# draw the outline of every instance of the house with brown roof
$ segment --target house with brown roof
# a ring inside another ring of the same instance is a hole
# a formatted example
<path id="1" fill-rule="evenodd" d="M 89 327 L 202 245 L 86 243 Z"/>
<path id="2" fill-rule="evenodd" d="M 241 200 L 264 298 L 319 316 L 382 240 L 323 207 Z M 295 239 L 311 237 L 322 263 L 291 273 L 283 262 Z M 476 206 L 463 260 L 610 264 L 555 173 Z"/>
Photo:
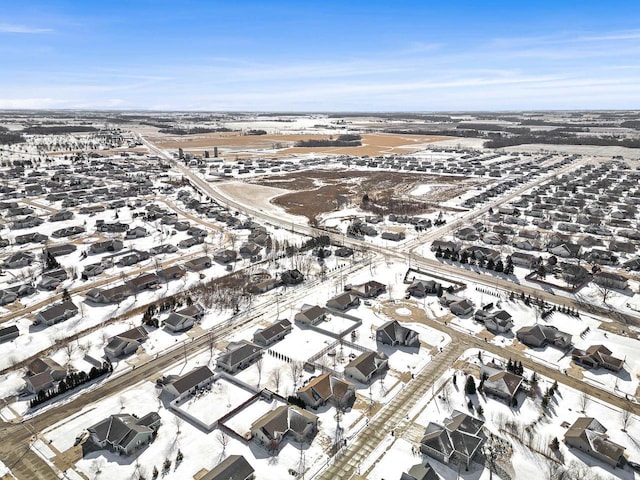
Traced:
<path id="1" fill-rule="evenodd" d="M 483 383 L 483 391 L 507 401 L 509 405 L 522 386 L 524 381 L 523 377 L 514 373 L 493 368 L 484 364 L 481 368 L 481 375 L 486 378 Z"/>
<path id="2" fill-rule="evenodd" d="M 575 349 L 572 352 L 572 360 L 577 363 L 589 368 L 605 368 L 617 372 L 621 370 L 624 364 L 624 360 L 617 358 L 612 355 L 612 351 L 603 345 L 593 345 L 585 350 Z"/>
<path id="3" fill-rule="evenodd" d="M 347 291 L 340 294 L 328 300 L 326 304 L 328 308 L 332 308 L 337 310 L 344 311 L 352 307 L 357 307 L 360 303 L 360 298 L 356 295 Z"/>
<path id="4" fill-rule="evenodd" d="M 386 285 L 383 284 L 374 280 L 371 280 L 363 284 L 352 287 L 350 291 L 356 295 L 365 298 L 373 298 L 378 296 L 386 291 Z"/>
<path id="5" fill-rule="evenodd" d="M 329 402 L 334 402 L 343 406 L 350 405 L 355 399 L 355 389 L 354 385 L 329 373 L 325 373 L 309 380 L 307 384 L 297 390 L 297 396 L 308 406 L 312 408 L 316 408 Z"/>
<path id="6" fill-rule="evenodd" d="M 312 325 L 316 325 L 325 320 L 327 312 L 325 308 L 315 305 L 310 305 L 306 304 L 302 306 L 301 311 L 297 313 L 294 317 L 294 321 L 299 323 Z"/>
<path id="7" fill-rule="evenodd" d="M 606 434 L 607 429 L 599 422 L 593 418 L 587 417 L 580 417 L 571 426 L 564 435 L 564 440 L 567 445 L 578 449 L 597 459 L 602 461 L 614 467 L 621 466 L 624 460 L 624 453 L 626 448 L 611 441 Z"/>

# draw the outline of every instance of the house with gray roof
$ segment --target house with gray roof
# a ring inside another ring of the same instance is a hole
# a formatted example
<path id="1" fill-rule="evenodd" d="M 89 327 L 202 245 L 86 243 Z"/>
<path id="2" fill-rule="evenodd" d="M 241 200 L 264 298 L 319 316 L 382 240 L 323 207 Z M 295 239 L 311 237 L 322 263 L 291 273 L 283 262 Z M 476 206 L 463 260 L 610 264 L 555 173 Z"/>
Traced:
<path id="1" fill-rule="evenodd" d="M 195 319 L 190 316 L 181 314 L 176 312 L 172 312 L 163 322 L 163 327 L 168 330 L 174 333 L 183 332 L 192 328 L 195 323 Z"/>
<path id="2" fill-rule="evenodd" d="M 243 456 L 239 455 L 230 455 L 218 465 L 204 475 L 200 480 L 253 480 L 255 477 L 254 473 L 255 471 Z"/>
<path id="3" fill-rule="evenodd" d="M 439 480 L 440 478 L 436 472 L 433 469 L 427 462 L 425 462 L 418 464 L 414 465 L 405 473 L 401 474 L 400 480 Z"/>
<path id="4" fill-rule="evenodd" d="M 363 383 L 368 384 L 374 377 L 383 373 L 388 369 L 388 357 L 383 353 L 370 351 L 363 353 L 344 366 L 344 374 L 348 377 Z"/>
<path id="5" fill-rule="evenodd" d="M 107 289 L 93 288 L 86 293 L 86 298 L 94 303 L 107 304 L 118 303 L 127 298 L 133 293 L 127 285 L 119 285 Z"/>
<path id="6" fill-rule="evenodd" d="M 200 271 L 211 267 L 212 261 L 210 257 L 206 256 L 202 256 L 188 261 L 183 264 L 188 269 L 194 271 Z"/>
<path id="7" fill-rule="evenodd" d="M 312 413 L 293 405 L 282 405 L 266 413 L 252 423 L 250 431 L 253 440 L 260 445 L 271 451 L 277 450 L 284 439 L 289 436 L 299 443 L 310 443 L 317 432 L 318 417 Z"/>
<path id="8" fill-rule="evenodd" d="M 261 347 L 245 340 L 235 343 L 230 343 L 227 347 L 227 351 L 221 354 L 217 359 L 217 366 L 223 370 L 232 373 L 245 369 L 260 358 L 263 352 Z"/>
<path id="9" fill-rule="evenodd" d="M 548 345 L 563 349 L 569 348 L 571 345 L 572 338 L 570 334 L 560 331 L 555 326 L 535 324 L 537 325 L 523 327 L 517 332 L 516 336 L 519 341 L 528 346 L 538 348 Z"/>
<path id="10" fill-rule="evenodd" d="M 131 354 L 137 351 L 140 345 L 148 338 L 148 334 L 146 330 L 143 326 L 136 327 L 110 338 L 104 349 L 106 355 L 113 358 L 117 358 Z"/>
<path id="11" fill-rule="evenodd" d="M 0 328 L 0 344 L 11 341 L 19 336 L 19 328 L 15 325 L 11 325 L 11 326 Z"/>
<path id="12" fill-rule="evenodd" d="M 45 391 L 53 387 L 56 383 L 64 378 L 67 374 L 66 369 L 53 360 L 45 357 L 46 358 L 37 358 L 31 361 L 27 366 L 27 376 L 25 380 L 26 390 L 35 394 L 41 391 Z"/>
<path id="13" fill-rule="evenodd" d="M 184 375 L 180 376 L 164 386 L 164 389 L 179 402 L 188 396 L 194 394 L 198 390 L 208 386 L 215 380 L 215 374 L 206 366 L 202 366 L 194 369 Z"/>
<path id="14" fill-rule="evenodd" d="M 626 289 L 628 286 L 628 282 L 627 278 L 619 274 L 615 273 L 601 271 L 593 274 L 593 282 L 600 286 L 607 288 L 612 288 L 622 290 Z"/>
<path id="15" fill-rule="evenodd" d="M 400 324 L 397 320 L 392 320 L 385 323 L 376 330 L 376 341 L 387 345 L 396 346 L 396 345 L 416 348 L 420 348 L 420 340 L 417 332 Z"/>
<path id="16" fill-rule="evenodd" d="M 607 464 L 614 467 L 623 465 L 624 460 L 624 453 L 626 448 L 611 441 L 606 433 L 607 429 L 599 422 L 596 419 L 588 417 L 579 417 L 569 428 L 564 436 L 565 443 L 586 453 L 592 457 L 602 461 Z"/>
<path id="17" fill-rule="evenodd" d="M 144 273 L 139 276 L 129 280 L 126 283 L 129 288 L 134 292 L 138 292 L 142 291 L 156 288 L 159 284 L 159 277 L 154 273 Z"/>
<path id="18" fill-rule="evenodd" d="M 130 455 L 137 449 L 151 442 L 160 426 L 161 422 L 160 416 L 155 412 L 151 412 L 141 418 L 128 414 L 120 414 L 112 415 L 87 429 L 90 435 L 90 439 L 98 448 L 107 449 L 116 453 L 126 455 Z"/>
<path id="19" fill-rule="evenodd" d="M 73 317 L 78 314 L 78 307 L 70 301 L 65 301 L 47 308 L 37 313 L 34 320 L 34 325 L 45 324 L 43 325 L 49 326 L 53 325 Z"/>
<path id="20" fill-rule="evenodd" d="M 292 323 L 287 319 L 282 319 L 263 329 L 257 330 L 253 336 L 254 343 L 264 346 L 270 345 L 284 338 L 289 333 L 292 331 Z"/>
<path id="21" fill-rule="evenodd" d="M 17 252 L 9 256 L 4 259 L 2 265 L 5 268 L 20 268 L 31 265 L 35 258 L 31 252 Z"/>
<path id="22" fill-rule="evenodd" d="M 425 434 L 420 443 L 421 452 L 445 464 L 455 461 L 462 462 L 468 468 L 471 461 L 480 448 L 483 442 L 481 430 L 484 422 L 467 414 L 454 410 L 451 417 L 445 421 L 443 426 L 432 422 L 428 424 Z"/>
<path id="23" fill-rule="evenodd" d="M 108 252 L 116 252 L 122 250 L 123 246 L 124 246 L 122 241 L 118 239 L 110 239 L 104 241 L 95 243 L 90 246 L 90 253 L 95 253 L 93 254 Z"/>
<path id="24" fill-rule="evenodd" d="M 340 294 L 332 298 L 327 301 L 327 307 L 342 311 L 344 311 L 352 307 L 357 307 L 360 303 L 360 298 L 356 295 L 347 291 Z"/>

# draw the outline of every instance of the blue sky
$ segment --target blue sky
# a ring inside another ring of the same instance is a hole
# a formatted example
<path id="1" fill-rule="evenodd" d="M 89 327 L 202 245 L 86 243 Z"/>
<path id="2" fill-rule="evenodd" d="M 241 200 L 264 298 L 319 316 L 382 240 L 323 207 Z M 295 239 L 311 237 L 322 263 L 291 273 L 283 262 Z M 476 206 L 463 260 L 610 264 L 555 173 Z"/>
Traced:
<path id="1" fill-rule="evenodd" d="M 155 1 L 18 1 L 0 0 L 0 108 L 89 108 L 180 110 L 306 111 L 429 111 L 454 110 L 583 109 L 640 109 L 640 1 L 565 1 L 360 1 Z"/>

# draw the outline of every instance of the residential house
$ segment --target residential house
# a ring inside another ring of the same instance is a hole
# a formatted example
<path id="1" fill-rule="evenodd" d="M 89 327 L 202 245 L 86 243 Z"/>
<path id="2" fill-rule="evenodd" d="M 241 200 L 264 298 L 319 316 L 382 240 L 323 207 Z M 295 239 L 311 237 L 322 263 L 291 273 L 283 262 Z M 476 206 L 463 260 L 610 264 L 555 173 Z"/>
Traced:
<path id="1" fill-rule="evenodd" d="M 301 311 L 294 316 L 294 321 L 299 323 L 312 325 L 316 325 L 325 320 L 326 314 L 327 312 L 325 308 L 315 305 L 308 305 L 306 304 L 302 306 Z"/>
<path id="2" fill-rule="evenodd" d="M 468 299 L 462 299 L 464 300 L 457 301 L 450 304 L 449 307 L 450 310 L 454 315 L 461 316 L 467 315 L 473 312 L 474 306 Z"/>
<path id="3" fill-rule="evenodd" d="M 420 298 L 424 297 L 428 294 L 436 294 L 437 292 L 442 290 L 441 284 L 433 280 L 414 280 L 411 285 L 407 288 L 407 292 L 413 296 Z"/>
<path id="4" fill-rule="evenodd" d="M 560 264 L 561 274 L 562 278 L 570 285 L 576 286 L 588 281 L 590 279 L 590 275 L 588 271 L 583 266 L 574 264 L 566 263 Z"/>
<path id="5" fill-rule="evenodd" d="M 78 314 L 78 307 L 70 301 L 65 301 L 40 311 L 35 315 L 34 325 L 43 324 L 47 326 L 53 325 L 68 319 Z"/>
<path id="6" fill-rule="evenodd" d="M 338 404 L 344 407 L 351 404 L 355 399 L 355 387 L 351 383 L 334 376 L 330 373 L 325 373 L 309 380 L 305 385 L 298 389 L 297 396 L 308 406 L 312 408 L 316 408 L 329 402 Z"/>
<path id="7" fill-rule="evenodd" d="M 204 316 L 206 312 L 205 308 L 199 303 L 193 303 L 181 309 L 176 311 L 177 314 L 194 318 L 197 321 L 201 321 Z"/>
<path id="8" fill-rule="evenodd" d="M 141 262 L 149 259 L 149 253 L 142 251 L 134 250 L 133 252 L 123 256 L 119 258 L 116 265 L 123 266 L 130 266 Z"/>
<path id="9" fill-rule="evenodd" d="M 473 245 L 469 247 L 464 250 L 468 253 L 470 258 L 477 260 L 481 260 L 486 261 L 491 260 L 495 262 L 501 258 L 500 252 L 486 247 L 478 246 Z"/>
<path id="10" fill-rule="evenodd" d="M 570 242 L 566 242 L 546 249 L 546 250 L 556 256 L 564 258 L 578 258 L 583 248 L 579 244 Z"/>
<path id="11" fill-rule="evenodd" d="M 481 374 L 485 379 L 483 383 L 483 392 L 496 396 L 504 400 L 510 404 L 522 386 L 524 381 L 523 377 L 508 371 L 501 370 L 485 365 L 481 366 Z"/>
<path id="12" fill-rule="evenodd" d="M 353 253 L 354 253 L 352 248 L 343 246 L 344 247 L 340 247 L 335 250 L 335 255 L 338 257 L 345 258 L 353 255 Z"/>
<path id="13" fill-rule="evenodd" d="M 447 250 L 451 252 L 459 252 L 461 247 L 459 243 L 451 241 L 439 240 L 434 240 L 431 245 L 431 251 L 436 251 L 439 249 L 443 252 Z"/>
<path id="14" fill-rule="evenodd" d="M 85 266 L 83 271 L 81 275 L 83 279 L 87 280 L 89 278 L 96 276 L 100 274 L 107 268 L 108 268 L 105 264 L 101 263 L 98 263 Z"/>
<path id="15" fill-rule="evenodd" d="M 475 241 L 480 238 L 479 234 L 474 228 L 468 227 L 463 227 L 455 232 L 454 235 L 458 238 L 465 241 Z"/>
<path id="16" fill-rule="evenodd" d="M 90 249 L 90 253 L 97 254 L 107 252 L 116 252 L 122 250 L 123 246 L 124 246 L 122 241 L 117 239 L 110 239 L 104 241 L 95 243 L 91 245 Z"/>
<path id="17" fill-rule="evenodd" d="M 284 284 L 289 285 L 296 285 L 302 283 L 304 280 L 304 275 L 297 269 L 292 269 L 281 273 L 281 280 Z"/>
<path id="18" fill-rule="evenodd" d="M 154 273 L 145 273 L 127 281 L 126 284 L 133 292 L 140 292 L 140 291 L 153 289 L 159 286 L 159 277 Z"/>
<path id="19" fill-rule="evenodd" d="M 11 326 L 0 328 L 0 344 L 11 341 L 19 336 L 19 328 L 15 325 L 11 325 Z"/>
<path id="20" fill-rule="evenodd" d="M 141 418 L 128 414 L 120 414 L 112 415 L 87 429 L 90 435 L 90 439 L 98 448 L 107 449 L 117 454 L 130 455 L 137 449 L 151 442 L 155 437 L 156 433 L 160 426 L 161 422 L 160 416 L 155 412 L 151 412 Z"/>
<path id="21" fill-rule="evenodd" d="M 33 232 L 21 235 L 17 235 L 14 240 L 15 245 L 20 245 L 30 243 L 43 243 L 47 241 L 48 237 L 44 235 L 37 232 Z"/>
<path id="22" fill-rule="evenodd" d="M 404 232 L 394 232 L 386 231 L 381 234 L 381 238 L 385 240 L 397 241 L 401 241 L 405 239 L 406 237 Z"/>
<path id="23" fill-rule="evenodd" d="M 55 257 L 67 255 L 74 252 L 77 248 L 76 245 L 68 243 L 70 244 L 55 245 L 46 247 L 46 252 L 52 256 Z"/>
<path id="24" fill-rule="evenodd" d="M 264 346 L 270 345 L 284 338 L 292 329 L 292 325 L 290 321 L 286 319 L 282 319 L 263 329 L 256 331 L 253 336 L 253 341 L 257 344 Z"/>
<path id="25" fill-rule="evenodd" d="M 214 260 L 220 263 L 225 264 L 236 261 L 238 254 L 236 251 L 227 249 L 222 249 L 214 252 Z"/>
<path id="26" fill-rule="evenodd" d="M 626 289 L 628 287 L 628 283 L 627 278 L 619 274 L 601 271 L 593 274 L 593 280 L 596 284 L 605 288 L 610 288 L 622 290 Z"/>
<path id="27" fill-rule="evenodd" d="M 162 269 L 157 272 L 158 277 L 163 280 L 166 281 L 182 278 L 186 273 L 186 269 L 180 265 L 175 265 Z"/>
<path id="28" fill-rule="evenodd" d="M 498 310 L 493 312 L 486 312 L 487 314 L 483 316 L 483 322 L 488 330 L 495 333 L 504 333 L 508 332 L 513 328 L 514 324 L 512 320 L 512 316 L 507 312 L 503 310 Z M 475 317 L 477 320 L 479 316 L 478 314 L 483 311 L 477 311 Z"/>
<path id="29" fill-rule="evenodd" d="M 98 221 L 96 223 L 96 230 L 100 232 L 117 233 L 125 233 L 128 229 L 128 225 L 119 222 L 111 223 L 106 223 Z"/>
<path id="30" fill-rule="evenodd" d="M 14 302 L 18 298 L 18 294 L 17 293 L 7 289 L 8 290 L 0 290 L 0 306 L 6 305 Z"/>
<path id="31" fill-rule="evenodd" d="M 563 349 L 569 348 L 571 345 L 571 335 L 567 333 L 560 331 L 554 326 L 537 324 L 532 326 L 522 327 L 516 334 L 518 340 L 527 346 L 538 348 L 548 345 Z"/>
<path id="32" fill-rule="evenodd" d="M 188 261 L 183 264 L 188 269 L 194 271 L 200 271 L 212 267 L 212 261 L 210 257 L 206 256 L 201 256 Z"/>
<path id="33" fill-rule="evenodd" d="M 73 218 L 74 215 L 72 211 L 66 210 L 61 210 L 50 216 L 49 219 L 50 222 L 54 222 L 67 220 Z"/>
<path id="34" fill-rule="evenodd" d="M 16 252 L 3 260 L 2 266 L 5 268 L 20 268 L 31 265 L 35 258 L 33 254 L 29 252 Z"/>
<path id="35" fill-rule="evenodd" d="M 166 384 L 163 388 L 178 402 L 194 394 L 200 389 L 208 387 L 215 379 L 215 374 L 206 366 L 200 366 Z"/>
<path id="36" fill-rule="evenodd" d="M 204 243 L 204 238 L 202 237 L 189 237 L 187 238 L 182 240 L 178 242 L 178 247 L 184 249 L 192 247 L 196 245 L 199 245 Z"/>
<path id="37" fill-rule="evenodd" d="M 616 252 L 632 254 L 636 253 L 637 248 L 633 243 L 616 240 L 611 240 L 609 244 L 609 248 L 612 252 Z"/>
<path id="38" fill-rule="evenodd" d="M 427 462 L 424 462 L 419 464 L 413 465 L 406 473 L 402 473 L 400 480 L 439 480 L 440 478 L 436 472 L 433 469 Z"/>
<path id="39" fill-rule="evenodd" d="M 572 351 L 572 360 L 589 368 L 598 368 L 602 367 L 617 372 L 621 370 L 624 364 L 624 360 L 617 358 L 612 355 L 612 351 L 603 345 L 593 345 L 584 350 L 580 350 L 576 348 Z"/>
<path id="40" fill-rule="evenodd" d="M 29 392 L 36 394 L 40 391 L 45 391 L 51 389 L 56 383 L 64 378 L 67 374 L 66 369 L 50 358 L 37 358 L 28 363 L 27 368 L 26 387 Z"/>
<path id="41" fill-rule="evenodd" d="M 239 455 L 230 455 L 214 468 L 205 474 L 200 480 L 253 480 L 255 477 L 254 473 L 255 471 L 243 456 Z"/>
<path id="42" fill-rule="evenodd" d="M 127 240 L 142 238 L 146 237 L 148 234 L 147 230 L 143 227 L 141 226 L 137 226 L 133 228 L 128 230 L 127 231 L 125 235 L 125 239 L 129 239 Z"/>
<path id="43" fill-rule="evenodd" d="M 136 327 L 110 338 L 107 344 L 104 348 L 105 354 L 113 358 L 118 358 L 136 352 L 141 344 L 147 339 L 148 335 L 146 329 L 142 326 Z"/>
<path id="44" fill-rule="evenodd" d="M 282 405 L 263 415 L 251 424 L 251 436 L 257 443 L 272 451 L 277 450 L 285 437 L 290 436 L 298 443 L 310 443 L 317 432 L 317 427 L 318 417 L 312 413 L 293 405 Z"/>
<path id="45" fill-rule="evenodd" d="M 62 282 L 68 278 L 67 272 L 63 269 L 58 269 L 43 273 L 41 280 L 38 285 L 38 287 L 47 290 L 55 290 Z"/>
<path id="46" fill-rule="evenodd" d="M 468 468 L 471 461 L 480 448 L 483 442 L 481 431 L 484 422 L 467 414 L 454 410 L 451 417 L 445 421 L 443 426 L 429 421 L 425 435 L 422 439 L 420 447 L 421 452 L 445 464 L 455 461 L 462 463 Z"/>
<path id="47" fill-rule="evenodd" d="M 36 227 L 44 223 L 44 220 L 38 217 L 32 216 L 28 216 L 24 218 L 15 220 L 10 226 L 10 229 L 13 230 L 23 229 Z"/>
<path id="48" fill-rule="evenodd" d="M 176 312 L 172 312 L 168 317 L 168 318 L 164 320 L 163 325 L 164 328 L 174 333 L 183 332 L 192 328 L 195 323 L 195 320 L 192 316 L 182 315 Z"/>
<path id="49" fill-rule="evenodd" d="M 361 297 L 366 298 L 373 298 L 378 296 L 386 291 L 386 285 L 383 284 L 374 280 L 371 280 L 363 284 L 351 287 L 349 291 Z"/>
<path id="50" fill-rule="evenodd" d="M 399 345 L 414 348 L 420 348 L 420 340 L 417 332 L 400 324 L 397 320 L 392 320 L 385 323 L 376 330 L 376 341 L 388 345 L 394 346 Z"/>
<path id="51" fill-rule="evenodd" d="M 68 237 L 81 234 L 85 232 L 85 228 L 80 225 L 75 225 L 77 226 L 72 226 L 56 230 L 51 234 L 52 237 L 57 238 Z"/>
<path id="52" fill-rule="evenodd" d="M 131 289 L 126 285 L 120 285 L 105 289 L 96 288 L 89 290 L 86 294 L 87 299 L 95 303 L 106 304 L 119 303 L 132 294 Z"/>
<path id="53" fill-rule="evenodd" d="M 347 291 L 340 294 L 328 300 L 326 304 L 328 308 L 344 311 L 352 307 L 357 307 L 360 303 L 360 298 L 356 295 L 352 293 Z"/>
<path id="54" fill-rule="evenodd" d="M 241 255 L 251 257 L 258 255 L 262 251 L 262 247 L 253 242 L 244 242 L 241 246 L 239 251 Z"/>
<path id="55" fill-rule="evenodd" d="M 221 354 L 217 360 L 217 366 L 222 369 L 231 373 L 233 373 L 246 368 L 261 357 L 263 352 L 259 346 L 247 341 L 242 341 L 235 343 L 230 343 L 227 347 L 227 351 Z"/>
<path id="56" fill-rule="evenodd" d="M 453 303 L 458 302 L 464 300 L 464 298 L 451 293 L 445 291 L 442 294 L 439 298 L 439 303 L 444 306 L 447 307 Z"/>
<path id="57" fill-rule="evenodd" d="M 618 264 L 618 257 L 612 252 L 607 250 L 601 249 L 593 249 L 587 253 L 585 257 L 587 261 L 601 265 L 614 265 Z"/>
<path id="58" fill-rule="evenodd" d="M 163 244 L 152 247 L 149 251 L 150 254 L 153 255 L 165 254 L 174 253 L 178 250 L 176 246 L 171 244 Z"/>
<path id="59" fill-rule="evenodd" d="M 625 447 L 617 444 L 611 441 L 606 434 L 607 429 L 599 422 L 593 418 L 587 417 L 579 417 L 569 428 L 563 437 L 566 444 L 580 450 L 597 459 L 602 461 L 611 466 L 615 467 L 623 465 Z"/>
<path id="60" fill-rule="evenodd" d="M 344 372 L 346 376 L 363 383 L 369 383 L 375 376 L 385 372 L 388 368 L 388 357 L 383 353 L 370 351 L 363 353 L 348 363 L 344 368 Z"/>

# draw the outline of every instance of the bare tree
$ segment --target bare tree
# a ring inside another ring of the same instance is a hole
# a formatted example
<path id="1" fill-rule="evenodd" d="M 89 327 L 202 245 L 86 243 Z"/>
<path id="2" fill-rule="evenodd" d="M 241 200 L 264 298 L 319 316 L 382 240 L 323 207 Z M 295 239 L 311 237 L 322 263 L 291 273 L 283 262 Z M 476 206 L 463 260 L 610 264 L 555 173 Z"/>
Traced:
<path id="1" fill-rule="evenodd" d="M 275 368 L 271 373 L 271 380 L 272 380 L 275 387 L 276 392 L 279 392 L 279 390 L 281 382 L 282 376 L 281 378 L 282 372 L 280 368 Z"/>
<path id="2" fill-rule="evenodd" d="M 299 375 L 302 373 L 303 365 L 303 363 L 299 361 L 293 361 L 289 363 L 290 372 L 293 382 L 293 389 L 295 390 L 296 388 Z"/>
<path id="3" fill-rule="evenodd" d="M 581 408 L 582 413 L 585 413 L 590 400 L 588 395 L 586 392 L 582 392 L 579 399 L 579 404 Z"/>
<path id="4" fill-rule="evenodd" d="M 622 430 L 626 432 L 629 424 L 632 418 L 631 416 L 632 414 L 629 405 L 626 405 L 622 411 L 621 412 L 621 422 L 623 427 Z"/>
<path id="5" fill-rule="evenodd" d="M 67 360 L 66 363 L 67 367 L 69 365 L 74 352 L 76 348 L 76 345 L 70 341 L 65 344 L 63 348 L 64 348 L 65 355 Z"/>
<path id="6" fill-rule="evenodd" d="M 227 434 L 222 430 L 219 430 L 216 436 L 216 440 L 222 448 L 220 456 L 223 460 L 226 456 L 226 450 L 227 446 L 229 443 L 229 438 Z"/>
<path id="7" fill-rule="evenodd" d="M 613 290 L 609 287 L 605 285 L 602 285 L 596 284 L 596 287 L 602 299 L 603 304 L 607 304 L 607 301 L 610 297 L 613 292 Z"/>
<path id="8" fill-rule="evenodd" d="M 174 423 L 176 427 L 176 437 L 180 435 L 181 431 L 181 428 L 183 421 L 180 417 L 176 416 L 174 416 Z"/>
<path id="9" fill-rule="evenodd" d="M 258 389 L 260 387 L 261 379 L 262 372 L 264 364 L 264 359 L 262 356 L 255 362 L 258 373 L 258 378 L 257 385 Z"/>

